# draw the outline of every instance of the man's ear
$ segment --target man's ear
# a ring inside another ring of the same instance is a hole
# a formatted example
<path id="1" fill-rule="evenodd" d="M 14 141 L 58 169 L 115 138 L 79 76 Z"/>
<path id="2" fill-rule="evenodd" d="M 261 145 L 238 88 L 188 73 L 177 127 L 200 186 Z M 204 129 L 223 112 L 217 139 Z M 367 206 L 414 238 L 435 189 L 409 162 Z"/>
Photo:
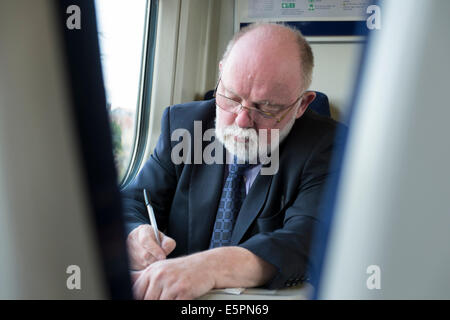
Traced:
<path id="1" fill-rule="evenodd" d="M 301 104 L 297 111 L 296 118 L 297 119 L 301 117 L 307 109 L 309 105 L 313 102 L 316 97 L 316 93 L 313 91 L 308 91 L 304 93 Z"/>

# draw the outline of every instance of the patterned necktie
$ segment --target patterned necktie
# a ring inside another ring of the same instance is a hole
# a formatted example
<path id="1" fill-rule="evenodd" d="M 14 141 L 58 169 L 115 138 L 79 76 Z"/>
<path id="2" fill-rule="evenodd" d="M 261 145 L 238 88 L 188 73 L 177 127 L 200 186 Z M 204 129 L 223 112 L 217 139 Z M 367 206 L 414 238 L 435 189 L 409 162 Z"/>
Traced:
<path id="1" fill-rule="evenodd" d="M 231 241 L 231 236 L 234 224 L 243 202 L 246 194 L 244 175 L 245 171 L 255 165 L 243 164 L 237 164 L 235 159 L 233 163 L 229 166 L 229 170 L 227 178 L 224 184 L 215 222 L 210 244 L 210 248 L 213 248 L 230 245 Z"/>

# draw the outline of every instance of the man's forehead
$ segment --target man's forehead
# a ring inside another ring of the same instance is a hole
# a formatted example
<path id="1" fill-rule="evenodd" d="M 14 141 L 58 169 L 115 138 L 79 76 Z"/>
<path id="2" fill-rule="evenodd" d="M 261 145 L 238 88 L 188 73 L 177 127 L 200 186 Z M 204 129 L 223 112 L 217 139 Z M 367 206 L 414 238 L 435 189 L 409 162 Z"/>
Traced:
<path id="1" fill-rule="evenodd" d="M 224 63 L 229 65 L 226 67 L 233 69 L 245 70 L 249 73 L 254 72 L 260 73 L 266 71 L 273 76 L 278 72 L 282 73 L 289 72 L 300 72 L 301 67 L 299 45 L 294 41 L 281 41 L 277 38 L 263 38 L 253 37 L 253 32 L 245 35 L 235 43 Z"/>
<path id="2" fill-rule="evenodd" d="M 281 92 L 284 90 L 288 91 L 289 87 L 287 81 L 277 80 L 272 77 L 257 77 L 259 78 L 251 77 L 239 77 L 232 73 L 222 76 L 222 81 L 224 89 L 230 93 L 238 95 L 241 90 L 243 86 L 247 85 L 252 87 L 252 89 L 256 91 L 267 92 Z"/>
<path id="3" fill-rule="evenodd" d="M 281 62 L 276 61 L 274 63 L 261 60 L 247 60 L 242 57 L 235 59 L 231 57 L 224 69 L 222 74 L 222 78 L 224 86 L 229 92 L 240 96 L 252 93 L 262 99 L 264 96 L 286 98 L 289 99 L 290 96 L 301 88 L 302 82 L 300 69 L 295 61 L 291 63 L 285 61 Z"/>
<path id="4" fill-rule="evenodd" d="M 243 35 L 235 42 L 234 47 L 245 46 L 249 45 L 256 49 L 268 50 L 272 49 L 278 50 L 283 47 L 288 46 L 297 42 L 297 38 L 293 31 L 284 27 L 276 25 L 263 25 L 252 30 Z"/>

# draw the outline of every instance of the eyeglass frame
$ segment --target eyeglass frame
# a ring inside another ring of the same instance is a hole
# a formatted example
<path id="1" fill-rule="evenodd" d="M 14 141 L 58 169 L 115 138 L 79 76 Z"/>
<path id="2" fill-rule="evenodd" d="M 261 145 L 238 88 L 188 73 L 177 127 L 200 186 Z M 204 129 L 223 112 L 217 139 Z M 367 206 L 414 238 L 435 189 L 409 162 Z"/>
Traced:
<path id="1" fill-rule="evenodd" d="M 239 114 L 242 110 L 244 108 L 248 110 L 253 110 L 259 113 L 264 117 L 268 119 L 275 119 L 277 124 L 281 122 L 289 112 L 293 106 L 295 106 L 302 99 L 304 95 L 307 91 L 305 91 L 297 98 L 295 102 L 290 105 L 284 107 L 283 109 L 286 109 L 286 112 L 279 118 L 277 117 L 278 115 L 270 113 L 270 112 L 263 111 L 257 108 L 245 106 L 238 102 L 224 95 L 217 92 L 221 79 L 221 76 L 220 76 L 214 91 L 213 97 L 216 98 L 217 96 L 218 95 L 222 97 L 235 103 L 239 104 L 239 109 L 236 111 L 230 111 L 226 110 L 223 108 L 216 102 L 216 106 L 228 113 Z"/>

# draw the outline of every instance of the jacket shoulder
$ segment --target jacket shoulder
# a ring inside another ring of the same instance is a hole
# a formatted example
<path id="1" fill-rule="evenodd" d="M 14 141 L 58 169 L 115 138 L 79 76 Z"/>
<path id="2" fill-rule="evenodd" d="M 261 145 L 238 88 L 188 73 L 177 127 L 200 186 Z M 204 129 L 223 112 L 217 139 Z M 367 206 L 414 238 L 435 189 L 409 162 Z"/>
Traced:
<path id="1" fill-rule="evenodd" d="M 215 101 L 213 98 L 212 100 L 191 102 L 187 103 L 179 104 L 168 107 L 166 111 L 168 114 L 171 130 L 172 131 L 178 128 L 181 128 L 189 130 L 193 128 L 194 121 L 201 121 L 203 124 L 214 123 L 215 115 Z"/>
<path id="2" fill-rule="evenodd" d="M 313 146 L 324 139 L 329 139 L 333 140 L 337 133 L 341 133 L 346 130 L 346 127 L 342 124 L 328 117 L 322 116 L 311 110 L 307 110 L 301 118 L 297 119 L 289 135 L 291 142 L 298 146 L 302 145 L 305 146 Z"/>

